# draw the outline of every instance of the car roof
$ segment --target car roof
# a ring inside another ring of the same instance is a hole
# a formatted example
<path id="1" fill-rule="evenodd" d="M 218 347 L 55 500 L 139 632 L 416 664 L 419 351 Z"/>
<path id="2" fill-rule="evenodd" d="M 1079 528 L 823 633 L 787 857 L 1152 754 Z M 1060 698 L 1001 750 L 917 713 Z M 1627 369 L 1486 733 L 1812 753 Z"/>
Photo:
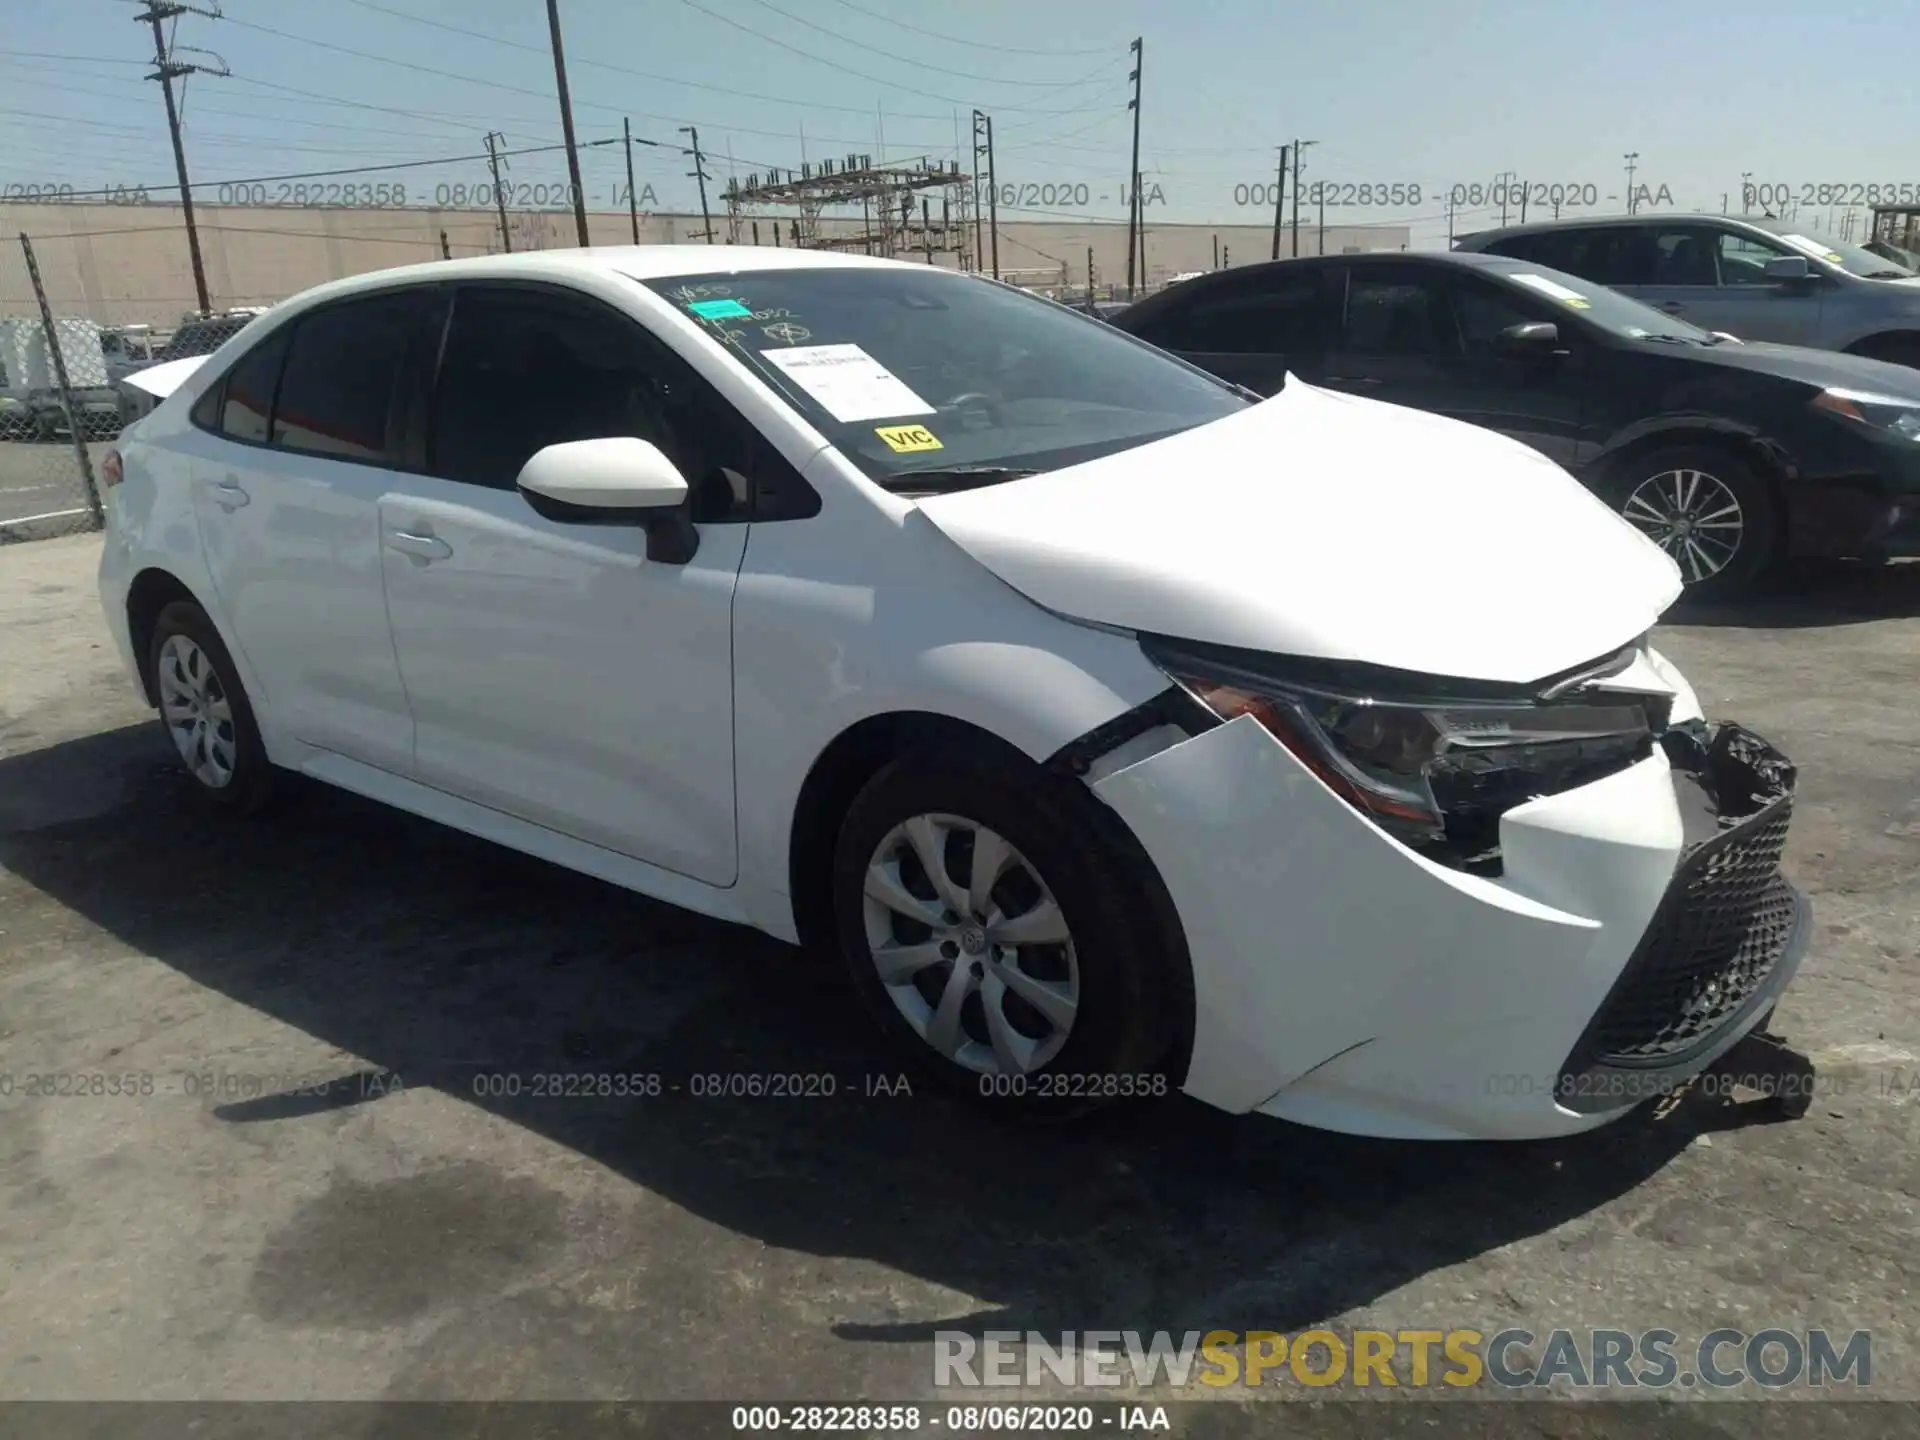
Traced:
<path id="1" fill-rule="evenodd" d="M 1695 213 L 1661 211 L 1654 214 L 1610 215 L 1542 221 L 1480 230 L 1458 237 L 1455 244 L 1486 242 L 1498 238 L 1580 229 L 1605 228 L 1646 225 L 1652 223 L 1667 225 L 1705 224 L 1746 226 L 1766 230 L 1783 225 L 1789 231 L 1793 228 L 1785 222 L 1760 217 L 1699 212 Z"/>
<path id="2" fill-rule="evenodd" d="M 342 298 L 357 293 L 387 289 L 399 284 L 488 279 L 550 280 L 565 281 L 589 274 L 618 275 L 641 281 L 714 273 L 835 268 L 904 268 L 925 273 L 927 266 L 862 255 L 794 247 L 683 245 L 613 246 L 544 250 L 433 261 L 374 271 L 319 285 L 301 294 L 302 301 Z"/>

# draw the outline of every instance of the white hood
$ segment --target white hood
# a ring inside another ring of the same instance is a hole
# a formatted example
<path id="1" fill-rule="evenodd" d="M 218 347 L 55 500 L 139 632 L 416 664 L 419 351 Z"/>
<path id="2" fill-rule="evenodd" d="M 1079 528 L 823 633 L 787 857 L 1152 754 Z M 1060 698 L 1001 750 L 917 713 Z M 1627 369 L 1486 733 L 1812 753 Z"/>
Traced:
<path id="1" fill-rule="evenodd" d="M 919 502 L 926 517 L 994 574 L 1038 604 L 1070 617 L 1181 638 L 1283 654 L 1352 660 L 1437 675 L 1515 682 L 1538 680 L 1619 648 L 1647 629 L 1683 588 L 1678 569 L 1666 555 L 1543 455 L 1493 432 L 1413 410 L 1318 390 L 1289 377 L 1283 392 L 1247 411 L 1161 441 L 1044 475 Z"/>

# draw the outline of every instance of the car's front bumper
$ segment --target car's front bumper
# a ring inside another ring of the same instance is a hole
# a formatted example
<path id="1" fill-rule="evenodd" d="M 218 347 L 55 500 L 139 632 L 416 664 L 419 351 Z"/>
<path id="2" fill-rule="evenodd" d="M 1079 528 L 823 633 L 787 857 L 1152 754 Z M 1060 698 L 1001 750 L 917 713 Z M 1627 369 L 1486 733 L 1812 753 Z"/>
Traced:
<path id="1" fill-rule="evenodd" d="M 1809 558 L 1885 558 L 1920 555 L 1920 443 L 1891 436 L 1848 436 L 1848 446 L 1835 452 L 1831 465 L 1806 469 L 1785 480 L 1787 508 L 1786 550 L 1792 555 Z"/>
<path id="2" fill-rule="evenodd" d="M 1099 779 L 1093 789 L 1129 824 L 1162 874 L 1185 929 L 1194 972 L 1194 1040 L 1185 1090 L 1210 1104 L 1356 1133 L 1413 1138 L 1526 1138 L 1574 1132 L 1600 1124 L 1704 1068 L 1759 1022 L 1791 978 L 1807 939 L 1805 901 L 1778 879 L 1777 858 L 1789 802 L 1722 831 L 1706 816 L 1664 751 L 1603 780 L 1517 807 L 1502 819 L 1503 874 L 1486 879 L 1432 863 L 1393 841 L 1334 794 L 1250 717 L 1241 717 Z M 1742 904 L 1766 930 L 1747 955 L 1724 924 Z M 1731 861 L 1750 888 L 1733 895 L 1722 882 Z"/>

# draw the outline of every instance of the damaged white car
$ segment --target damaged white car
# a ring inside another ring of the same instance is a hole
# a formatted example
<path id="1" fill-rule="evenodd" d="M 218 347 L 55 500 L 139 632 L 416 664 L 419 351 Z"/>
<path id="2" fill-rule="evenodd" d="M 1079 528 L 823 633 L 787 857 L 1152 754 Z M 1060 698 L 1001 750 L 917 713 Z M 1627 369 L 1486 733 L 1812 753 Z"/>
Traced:
<path id="1" fill-rule="evenodd" d="M 1806 945 L 1807 904 L 1779 872 L 1795 776 L 1786 759 L 1738 726 L 1712 723 L 1645 636 L 1682 586 L 1672 562 L 1549 461 L 1489 431 L 1291 383 L 1264 404 L 1106 326 L 975 276 L 814 251 L 656 247 L 487 257 L 359 276 L 285 302 L 194 371 L 109 457 L 103 603 L 129 667 L 207 797 L 237 809 L 261 804 L 279 770 L 296 770 L 681 906 L 838 951 L 880 1025 L 913 1062 L 969 1094 L 1043 1114 L 1177 1089 L 1219 1107 L 1367 1134 L 1433 1138 L 1545 1136 L 1594 1126 L 1703 1068 L 1766 1018 Z"/>

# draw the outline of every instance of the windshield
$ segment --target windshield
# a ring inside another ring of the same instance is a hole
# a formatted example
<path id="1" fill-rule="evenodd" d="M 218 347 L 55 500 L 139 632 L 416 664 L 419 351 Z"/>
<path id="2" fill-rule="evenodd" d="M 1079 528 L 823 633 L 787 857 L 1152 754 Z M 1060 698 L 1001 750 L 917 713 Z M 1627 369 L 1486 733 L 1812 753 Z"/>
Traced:
<path id="1" fill-rule="evenodd" d="M 1790 222 L 1777 222 L 1761 226 L 1796 251 L 1837 266 L 1863 278 L 1892 279 L 1910 278 L 1914 271 L 1862 247 L 1815 234 Z"/>
<path id="2" fill-rule="evenodd" d="M 1081 462 L 1219 419 L 1250 403 L 1225 384 L 1102 323 L 999 283 L 927 268 L 823 267 L 675 277 L 644 282 L 723 342 L 868 475 L 896 489 L 924 487 L 940 472 L 969 484 Z"/>
<path id="3" fill-rule="evenodd" d="M 1677 340 L 1709 345 L 1719 343 L 1719 337 L 1601 285 L 1543 266 L 1513 261 L 1488 264 L 1487 269 L 1615 335 L 1634 340 Z"/>

